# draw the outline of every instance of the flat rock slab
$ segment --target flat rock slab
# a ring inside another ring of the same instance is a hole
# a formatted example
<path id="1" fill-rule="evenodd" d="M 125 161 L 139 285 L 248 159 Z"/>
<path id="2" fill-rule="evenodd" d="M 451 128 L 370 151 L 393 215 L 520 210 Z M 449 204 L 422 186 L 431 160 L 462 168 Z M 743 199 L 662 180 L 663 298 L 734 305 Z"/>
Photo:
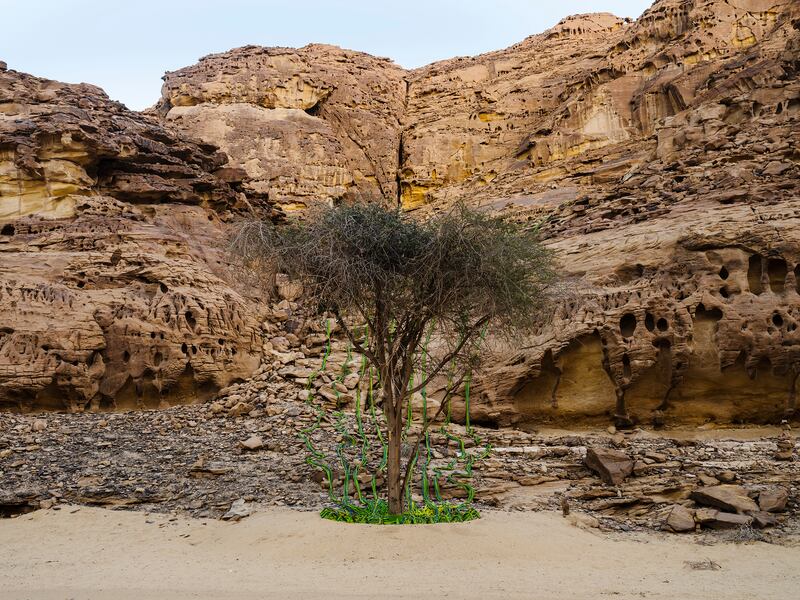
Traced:
<path id="1" fill-rule="evenodd" d="M 712 529 L 737 529 L 749 525 L 753 523 L 753 517 L 720 511 L 714 511 L 714 516 L 703 523 L 703 526 Z"/>
<path id="2" fill-rule="evenodd" d="M 691 493 L 691 499 L 699 504 L 716 508 L 726 511 L 739 514 L 758 511 L 759 507 L 748 495 L 747 490 L 741 486 L 735 485 L 720 485 L 700 488 Z"/>

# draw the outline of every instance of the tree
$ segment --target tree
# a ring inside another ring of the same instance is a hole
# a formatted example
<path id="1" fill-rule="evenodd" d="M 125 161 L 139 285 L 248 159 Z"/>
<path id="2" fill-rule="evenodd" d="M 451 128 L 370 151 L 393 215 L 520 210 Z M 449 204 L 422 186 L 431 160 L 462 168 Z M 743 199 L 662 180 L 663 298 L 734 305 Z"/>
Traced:
<path id="1" fill-rule="evenodd" d="M 411 458 L 404 466 L 400 443 L 409 399 L 446 369 L 450 378 L 447 394 L 460 387 L 471 367 L 489 326 L 493 334 L 519 332 L 540 322 L 555 276 L 550 252 L 539 242 L 537 229 L 461 205 L 424 221 L 376 204 L 346 204 L 313 210 L 305 220 L 279 226 L 264 221 L 248 222 L 237 231 L 232 247 L 245 263 L 268 277 L 281 271 L 303 283 L 306 297 L 317 301 L 321 311 L 330 311 L 356 351 L 365 356 L 378 373 L 388 431 L 387 496 L 391 514 L 401 514 L 404 509 L 404 488 L 409 476 Z M 409 383 L 422 360 L 426 362 L 424 379 L 415 385 Z M 365 324 L 370 334 L 364 337 L 353 324 Z M 426 423 L 430 425 L 440 416 L 441 411 Z M 437 350 L 429 348 L 431 338 Z"/>

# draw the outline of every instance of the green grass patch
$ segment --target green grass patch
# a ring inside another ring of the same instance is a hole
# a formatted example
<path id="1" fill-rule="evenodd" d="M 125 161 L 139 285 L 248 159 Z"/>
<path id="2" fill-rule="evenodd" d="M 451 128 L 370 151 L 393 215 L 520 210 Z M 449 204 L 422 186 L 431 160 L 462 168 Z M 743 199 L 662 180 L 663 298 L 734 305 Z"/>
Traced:
<path id="1" fill-rule="evenodd" d="M 389 513 L 388 503 L 384 500 L 372 501 L 368 500 L 361 504 L 347 504 L 334 507 L 327 507 L 321 511 L 321 517 L 330 520 L 349 523 L 400 525 L 401 524 L 423 524 L 464 522 L 480 518 L 480 513 L 472 506 L 468 504 L 442 503 L 429 503 L 419 506 L 412 506 L 404 513 L 397 515 Z"/>

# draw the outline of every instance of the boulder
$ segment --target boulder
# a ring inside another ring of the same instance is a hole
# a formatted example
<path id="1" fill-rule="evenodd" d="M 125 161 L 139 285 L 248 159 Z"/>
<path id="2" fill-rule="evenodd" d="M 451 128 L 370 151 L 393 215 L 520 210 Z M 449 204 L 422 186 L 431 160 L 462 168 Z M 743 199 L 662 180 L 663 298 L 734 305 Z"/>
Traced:
<path id="1" fill-rule="evenodd" d="M 761 491 L 758 497 L 758 504 L 761 511 L 770 512 L 783 512 L 786 508 L 787 502 L 790 494 L 786 488 L 779 486 L 774 486 Z"/>
<path id="2" fill-rule="evenodd" d="M 693 512 L 684 506 L 678 504 L 673 506 L 666 520 L 665 524 L 669 530 L 677 533 L 695 531 L 695 522 Z"/>
<path id="3" fill-rule="evenodd" d="M 585 465 L 589 468 L 597 473 L 604 482 L 610 485 L 620 485 L 626 478 L 632 474 L 634 466 L 634 461 L 626 454 L 620 451 L 606 448 L 597 447 L 587 448 L 587 453 L 585 459 Z"/>

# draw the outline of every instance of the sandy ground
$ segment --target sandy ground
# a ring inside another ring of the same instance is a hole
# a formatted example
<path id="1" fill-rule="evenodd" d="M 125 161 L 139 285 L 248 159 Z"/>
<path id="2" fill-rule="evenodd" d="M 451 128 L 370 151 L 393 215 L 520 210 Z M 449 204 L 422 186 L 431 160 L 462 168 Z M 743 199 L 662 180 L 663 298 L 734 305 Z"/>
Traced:
<path id="1" fill-rule="evenodd" d="M 372 526 L 340 524 L 321 520 L 316 513 L 270 508 L 237 523 L 190 519 L 80 507 L 65 507 L 58 511 L 41 511 L 0 522 L 0 597 L 4 600 L 29 599 L 185 599 L 404 598 L 603 599 L 774 599 L 794 598 L 800 583 L 800 546 L 778 546 L 761 543 L 699 545 L 692 536 L 649 534 L 613 538 L 571 526 L 559 514 L 487 512 L 482 520 L 464 524 L 420 526 Z M 694 569 L 690 563 L 701 563 L 711 569 Z"/>

